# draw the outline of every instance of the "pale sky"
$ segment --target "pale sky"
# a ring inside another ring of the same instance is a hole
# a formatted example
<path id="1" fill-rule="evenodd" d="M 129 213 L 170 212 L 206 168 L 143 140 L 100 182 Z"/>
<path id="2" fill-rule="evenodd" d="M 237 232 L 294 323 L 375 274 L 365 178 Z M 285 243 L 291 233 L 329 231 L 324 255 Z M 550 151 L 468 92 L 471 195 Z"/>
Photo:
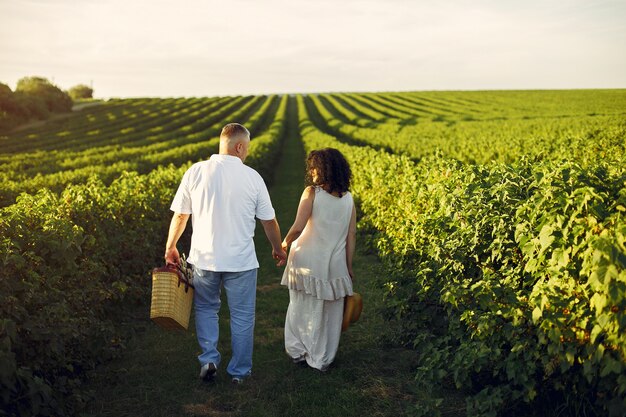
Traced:
<path id="1" fill-rule="evenodd" d="M 626 88 L 626 0 L 449 0 L 221 0 L 0 0 L 0 81 L 14 89 L 18 78 L 42 75 L 64 90 L 78 84 L 93 85 L 96 97 L 170 97 L 341 91 L 477 90 L 496 89 Z"/>

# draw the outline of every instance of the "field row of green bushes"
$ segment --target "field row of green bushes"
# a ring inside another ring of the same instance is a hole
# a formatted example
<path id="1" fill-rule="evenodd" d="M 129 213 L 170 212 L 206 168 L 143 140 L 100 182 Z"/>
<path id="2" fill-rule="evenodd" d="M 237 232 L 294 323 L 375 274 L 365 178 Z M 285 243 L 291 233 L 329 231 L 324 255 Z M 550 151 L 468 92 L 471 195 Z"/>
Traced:
<path id="1" fill-rule="evenodd" d="M 4 138 L 5 144 L 4 154 L 20 156 L 40 151 L 55 152 L 78 152 L 93 151 L 101 147 L 130 144 L 160 131 L 164 126 L 182 121 L 181 126 L 185 126 L 186 122 L 198 120 L 204 114 L 209 114 L 237 100 L 230 98 L 202 99 L 139 99 L 109 100 L 74 113 L 69 117 L 50 121 L 44 125 L 17 131 Z M 143 133 L 141 137 L 132 134 L 136 131 Z M 251 99 L 242 97 L 238 100 Z"/>
<path id="2" fill-rule="evenodd" d="M 0 277 L 0 401 L 3 415 L 76 415 L 92 393 L 85 392 L 82 383 L 86 371 L 120 352 L 125 340 L 118 325 L 135 307 L 147 304 L 150 286 L 149 270 L 160 263 L 170 218 L 169 205 L 183 173 L 190 163 L 186 162 L 179 166 L 159 166 L 144 175 L 134 172 L 121 173 L 109 184 L 101 180 L 98 170 L 81 184 L 70 184 L 58 194 L 46 189 L 33 194 L 21 194 L 15 204 L 0 209 L 1 248 L 3 267 Z M 280 153 L 280 141 L 284 133 L 287 96 L 270 100 L 249 117 L 242 113 L 259 136 L 253 138 L 247 162 L 258 170 L 269 180 Z M 185 161 L 205 158 L 209 154 L 197 151 L 185 157 Z M 212 139 L 207 142 L 217 152 L 217 141 Z M 177 156 L 169 155 L 169 160 L 175 160 Z"/>
<path id="3" fill-rule="evenodd" d="M 317 96 L 330 102 L 349 119 L 353 116 L 363 120 L 358 123 L 372 122 L 376 123 L 398 121 L 408 126 L 418 122 L 441 121 L 484 120 L 509 120 L 516 119 L 576 117 L 601 115 L 624 116 L 624 106 L 626 101 L 624 90 L 609 90 L 512 91 L 418 92 L 388 93 L 344 93 L 307 95 L 311 97 Z"/>
<path id="4" fill-rule="evenodd" d="M 208 108 L 209 113 L 196 114 L 195 119 L 187 120 L 183 126 L 178 119 L 165 121 L 156 133 L 153 127 L 143 131 L 139 127 L 132 133 L 133 139 L 118 145 L 116 139 L 123 135 L 116 131 L 113 136 L 109 135 L 110 145 L 99 146 L 102 142 L 101 135 L 95 135 L 85 139 L 80 131 L 67 137 L 68 140 L 82 141 L 88 143 L 94 143 L 94 148 L 81 151 L 61 151 L 26 153 L 4 157 L 7 162 L 0 167 L 0 205 L 10 205 L 21 192 L 35 192 L 44 187 L 58 192 L 68 184 L 85 181 L 89 176 L 96 174 L 105 182 L 110 182 L 124 171 L 134 171 L 146 173 L 158 166 L 170 163 L 178 165 L 190 160 L 195 161 L 205 158 L 217 150 L 218 137 L 224 120 L 238 120 L 246 123 L 253 132 L 263 132 L 276 114 L 279 99 L 275 96 L 268 97 L 260 96 L 243 103 L 236 99 L 234 104 L 229 103 L 211 113 L 212 106 Z M 131 129 L 132 120 L 127 122 L 126 128 Z"/>
<path id="5" fill-rule="evenodd" d="M 603 108 L 589 107 L 598 114 L 591 115 L 585 114 L 562 115 L 557 117 L 528 113 L 532 117 L 488 120 L 466 118 L 458 120 L 424 120 L 408 124 L 399 119 L 382 119 L 378 121 L 366 116 L 374 110 L 364 107 L 351 107 L 358 110 L 361 116 L 342 106 L 340 102 L 327 95 L 312 95 L 305 98 L 309 111 L 320 115 L 333 135 L 363 145 L 371 146 L 397 154 L 403 154 L 415 160 L 439 153 L 466 163 L 487 163 L 493 161 L 512 163 L 524 157 L 551 160 L 567 157 L 584 165 L 592 164 L 599 159 L 616 164 L 626 164 L 626 114 Z M 626 93 L 621 101 L 626 109 Z"/>
<path id="6" fill-rule="evenodd" d="M 107 186 L 95 176 L 81 184 L 70 185 L 58 195 L 45 189 L 33 195 L 22 194 L 16 204 L 0 209 L 0 228 L 3 262 L 0 283 L 0 361 L 1 365 L 0 386 L 2 409 L 9 415 L 75 415 L 87 399 L 86 393 L 81 390 L 81 382 L 85 372 L 115 354 L 121 341 L 115 325 L 132 306 L 144 302 L 149 287 L 146 266 L 156 264 L 162 251 L 163 240 L 168 226 L 167 211 L 169 202 L 184 171 L 185 166 L 158 169 L 143 177 L 135 173 L 124 174 Z"/>
<path id="7" fill-rule="evenodd" d="M 331 136 L 333 121 L 308 112 L 307 98 L 299 98 L 300 126 L 307 150 L 333 145 L 346 154 L 353 168 L 355 193 L 361 210 L 360 226 L 391 272 L 381 283 L 386 289 L 386 316 L 395 326 L 394 339 L 415 349 L 419 357 L 416 380 L 421 389 L 428 390 L 450 381 L 469 394 L 467 406 L 469 415 L 493 416 L 511 407 L 537 406 L 550 397 L 570 406 L 565 412 L 580 410 L 618 416 L 626 412 L 626 169 L 600 161 L 583 166 L 573 161 L 546 161 L 524 157 L 512 164 L 492 163 L 484 165 L 464 164 L 438 152 L 417 162 L 403 155 L 396 155 Z M 431 404 L 421 404 L 416 414 L 436 415 L 437 399 Z"/>

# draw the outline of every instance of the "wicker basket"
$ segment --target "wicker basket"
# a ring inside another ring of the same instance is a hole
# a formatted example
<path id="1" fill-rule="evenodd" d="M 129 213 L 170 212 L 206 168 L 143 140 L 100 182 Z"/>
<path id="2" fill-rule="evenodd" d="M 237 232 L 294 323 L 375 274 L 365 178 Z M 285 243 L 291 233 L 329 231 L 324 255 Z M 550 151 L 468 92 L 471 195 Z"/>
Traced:
<path id="1" fill-rule="evenodd" d="M 186 330 L 188 327 L 191 311 L 194 289 L 181 270 L 171 265 L 166 266 L 153 269 L 152 274 L 152 286 L 151 307 L 150 316 L 153 321 L 161 327 L 170 330 Z"/>

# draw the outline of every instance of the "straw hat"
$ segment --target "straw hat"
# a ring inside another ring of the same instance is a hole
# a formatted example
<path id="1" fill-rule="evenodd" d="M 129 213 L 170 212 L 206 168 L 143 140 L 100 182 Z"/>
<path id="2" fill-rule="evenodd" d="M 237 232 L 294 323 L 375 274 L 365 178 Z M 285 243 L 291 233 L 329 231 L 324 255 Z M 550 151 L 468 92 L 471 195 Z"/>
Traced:
<path id="1" fill-rule="evenodd" d="M 342 326 L 342 331 L 347 330 L 350 324 L 356 322 L 359 318 L 362 311 L 363 305 L 362 298 L 360 294 L 354 292 L 352 296 L 346 296 L 344 304 L 344 312 Z"/>

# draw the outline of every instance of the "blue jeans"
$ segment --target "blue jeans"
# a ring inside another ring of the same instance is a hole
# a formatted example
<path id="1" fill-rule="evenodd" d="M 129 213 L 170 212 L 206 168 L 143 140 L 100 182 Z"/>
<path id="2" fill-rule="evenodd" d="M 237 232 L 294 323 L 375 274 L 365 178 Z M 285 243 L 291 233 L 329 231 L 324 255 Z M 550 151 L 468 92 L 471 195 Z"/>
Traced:
<path id="1" fill-rule="evenodd" d="M 202 352 L 198 357 L 201 365 L 212 362 L 218 366 L 222 357 L 217 349 L 219 333 L 218 313 L 221 305 L 220 296 L 222 283 L 226 292 L 230 315 L 232 357 L 226 370 L 232 377 L 245 377 L 251 374 L 255 317 L 257 269 L 239 272 L 220 272 L 208 271 L 194 268 L 194 296 L 196 331 L 198 339 Z"/>

